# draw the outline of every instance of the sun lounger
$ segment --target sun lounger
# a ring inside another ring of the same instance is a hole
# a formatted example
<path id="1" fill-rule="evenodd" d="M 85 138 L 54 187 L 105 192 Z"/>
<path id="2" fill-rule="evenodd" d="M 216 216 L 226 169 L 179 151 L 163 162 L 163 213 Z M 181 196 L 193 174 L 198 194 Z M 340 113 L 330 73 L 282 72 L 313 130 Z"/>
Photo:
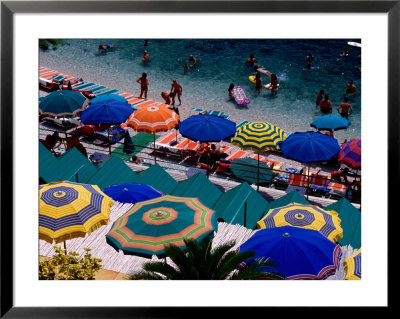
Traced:
<path id="1" fill-rule="evenodd" d="M 250 154 L 246 151 L 242 150 L 238 150 L 234 152 L 227 157 L 226 160 L 231 161 L 235 160 L 234 159 L 247 157 Z"/>
<path id="2" fill-rule="evenodd" d="M 243 125 L 249 122 L 250 121 L 244 120 L 240 121 L 240 122 L 236 124 L 236 129 L 237 129 Z"/>
<path id="3" fill-rule="evenodd" d="M 57 75 L 59 75 L 62 73 L 58 72 L 52 72 L 44 75 L 40 75 L 40 77 L 45 79 L 49 79 Z"/>
<path id="4" fill-rule="evenodd" d="M 337 195 L 344 196 L 346 192 L 347 188 L 347 186 L 343 184 L 335 182 L 330 181 L 328 185 L 329 193 L 332 195 Z"/>
<path id="5" fill-rule="evenodd" d="M 147 107 L 155 104 L 157 103 L 153 100 L 145 100 L 138 103 L 135 103 L 135 106 L 140 108 L 145 107 Z"/>
<path id="6" fill-rule="evenodd" d="M 158 145 L 169 146 L 171 142 L 176 140 L 181 137 L 181 135 L 176 133 L 177 132 L 169 132 L 169 133 L 163 136 L 156 140 L 156 147 L 158 143 Z"/>
<path id="7" fill-rule="evenodd" d="M 187 138 L 185 138 L 179 142 L 175 147 L 175 149 L 185 151 L 190 151 L 195 152 L 200 148 L 201 144 Z"/>
<path id="8" fill-rule="evenodd" d="M 295 185 L 293 186 L 307 187 L 307 176 L 300 174 L 289 173 L 288 184 Z"/>
<path id="9" fill-rule="evenodd" d="M 310 184 L 310 188 L 315 191 L 315 192 L 324 194 L 327 192 L 329 192 L 329 188 L 327 186 L 329 180 L 328 176 L 321 175 L 317 174 L 313 174 L 311 175 Z"/>
<path id="10" fill-rule="evenodd" d="M 121 92 L 117 93 L 117 94 L 123 97 L 128 101 L 128 100 L 133 98 L 134 97 L 131 93 L 125 92 Z"/>
<path id="11" fill-rule="evenodd" d="M 76 85 L 78 86 L 73 86 L 73 88 L 81 90 L 85 89 L 86 90 L 88 88 L 96 85 L 95 83 L 89 82 L 91 83 L 87 83 Z"/>
<path id="12" fill-rule="evenodd" d="M 107 94 L 115 94 L 119 92 L 119 90 L 115 89 L 109 89 L 107 90 L 106 90 L 98 94 L 98 95 Z"/>
<path id="13" fill-rule="evenodd" d="M 105 86 L 98 86 L 94 88 L 91 88 L 90 90 L 91 92 L 96 93 L 102 91 L 106 89 L 109 89 Z"/>
<path id="14" fill-rule="evenodd" d="M 127 102 L 132 105 L 135 105 L 140 102 L 144 100 L 141 98 L 134 97 L 129 99 L 128 98 Z"/>
<path id="15" fill-rule="evenodd" d="M 49 73 L 54 73 L 55 71 L 49 68 L 45 68 L 39 71 L 39 73 L 40 77 L 42 75 L 51 74 Z"/>

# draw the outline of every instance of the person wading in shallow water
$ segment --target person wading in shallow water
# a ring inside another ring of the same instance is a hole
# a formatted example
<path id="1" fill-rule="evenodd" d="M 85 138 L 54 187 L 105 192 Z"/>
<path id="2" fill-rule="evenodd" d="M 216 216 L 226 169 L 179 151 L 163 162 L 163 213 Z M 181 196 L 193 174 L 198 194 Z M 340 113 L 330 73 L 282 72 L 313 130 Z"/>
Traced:
<path id="1" fill-rule="evenodd" d="M 329 96 L 327 93 L 324 97 L 324 99 L 322 99 L 319 105 L 320 107 L 320 111 L 325 114 L 329 114 L 332 113 L 332 104 L 330 100 L 329 101 Z"/>

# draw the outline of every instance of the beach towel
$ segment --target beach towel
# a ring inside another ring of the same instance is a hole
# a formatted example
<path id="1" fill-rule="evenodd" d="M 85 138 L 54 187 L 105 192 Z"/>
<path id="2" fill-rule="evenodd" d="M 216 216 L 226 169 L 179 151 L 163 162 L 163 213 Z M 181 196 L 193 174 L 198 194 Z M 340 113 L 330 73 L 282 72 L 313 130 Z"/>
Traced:
<path id="1" fill-rule="evenodd" d="M 245 93 L 242 87 L 240 86 L 238 86 L 233 88 L 232 94 L 237 104 L 246 104 L 250 102 Z"/>

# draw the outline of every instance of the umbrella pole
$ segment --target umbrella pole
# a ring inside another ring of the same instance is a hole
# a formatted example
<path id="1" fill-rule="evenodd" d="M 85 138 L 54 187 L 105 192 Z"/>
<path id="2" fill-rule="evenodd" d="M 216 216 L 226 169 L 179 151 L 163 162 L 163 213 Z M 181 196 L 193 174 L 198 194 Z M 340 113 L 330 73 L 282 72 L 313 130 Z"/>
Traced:
<path id="1" fill-rule="evenodd" d="M 154 162 L 156 165 L 156 155 L 155 140 L 155 132 L 153 132 L 153 144 L 154 158 Z"/>
<path id="2" fill-rule="evenodd" d="M 67 150 L 67 131 L 65 125 L 66 127 L 65 118 L 64 116 L 63 119 L 63 127 L 65 135 L 65 140 L 64 142 L 65 146 L 65 150 Z"/>
<path id="3" fill-rule="evenodd" d="M 64 248 L 65 252 L 64 252 L 66 256 L 67 254 L 66 246 L 66 242 L 64 239 Z"/>
<path id="4" fill-rule="evenodd" d="M 110 157 L 111 155 L 111 144 L 110 139 L 109 128 L 107 130 L 108 134 L 108 138 L 109 152 Z"/>
<path id="5" fill-rule="evenodd" d="M 307 199 L 308 201 L 309 193 L 309 187 L 310 181 L 309 183 L 310 173 L 310 164 L 308 164 L 307 180 Z"/>
<path id="6" fill-rule="evenodd" d="M 247 199 L 244 204 L 244 227 L 246 227 L 247 212 Z"/>
<path id="7" fill-rule="evenodd" d="M 260 156 L 258 151 L 258 159 L 257 174 L 257 192 L 259 189 L 259 158 Z"/>

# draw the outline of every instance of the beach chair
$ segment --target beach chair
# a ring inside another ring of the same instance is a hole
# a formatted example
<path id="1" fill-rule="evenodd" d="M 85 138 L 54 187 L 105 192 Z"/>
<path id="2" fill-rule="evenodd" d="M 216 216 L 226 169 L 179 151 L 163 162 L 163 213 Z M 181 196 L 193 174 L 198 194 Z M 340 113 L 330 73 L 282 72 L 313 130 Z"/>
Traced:
<path id="1" fill-rule="evenodd" d="M 116 94 L 120 91 L 116 89 L 109 89 L 107 90 L 106 90 L 98 94 L 98 95 L 107 94 Z"/>
<path id="2" fill-rule="evenodd" d="M 175 149 L 182 151 L 184 151 L 195 154 L 194 153 L 200 148 L 201 144 L 187 138 L 184 138 L 183 140 L 178 143 L 175 147 Z"/>
<path id="3" fill-rule="evenodd" d="M 94 86 L 96 86 L 96 84 L 91 82 L 89 83 L 80 84 L 72 87 L 79 90 L 87 90 L 87 88 Z"/>
<path id="4" fill-rule="evenodd" d="M 170 147 L 173 142 L 176 141 L 181 138 L 181 135 L 179 133 L 175 132 L 169 132 L 169 133 L 157 139 L 155 143 L 156 147 Z"/>
<path id="5" fill-rule="evenodd" d="M 97 93 L 103 90 L 108 89 L 106 86 L 103 86 L 99 85 L 99 86 L 92 88 L 90 88 L 90 91 L 93 93 Z"/>
<path id="6" fill-rule="evenodd" d="M 126 92 L 121 92 L 117 93 L 117 94 L 123 97 L 128 101 L 130 99 L 134 98 L 133 94 Z"/>
<path id="7" fill-rule="evenodd" d="M 347 186 L 341 183 L 330 181 L 329 180 L 328 186 L 327 186 L 329 190 L 329 195 L 333 196 L 334 197 L 342 197 L 346 194 Z"/>
<path id="8" fill-rule="evenodd" d="M 243 125 L 249 122 L 250 121 L 244 120 L 240 121 L 240 122 L 236 124 L 236 129 L 237 129 Z"/>
<path id="9" fill-rule="evenodd" d="M 127 102 L 132 105 L 135 105 L 140 102 L 143 101 L 143 98 L 134 97 L 129 99 L 128 98 Z"/>
<path id="10" fill-rule="evenodd" d="M 206 114 L 207 114 L 207 111 L 203 109 L 197 108 L 191 108 L 191 111 L 193 111 L 197 113 Z"/>
<path id="11" fill-rule="evenodd" d="M 270 168 L 274 165 L 275 165 L 274 161 L 271 161 L 269 160 L 265 157 L 261 155 L 260 156 L 259 158 L 260 162 L 265 162 Z M 258 154 L 253 154 L 249 157 L 256 160 L 258 160 Z"/>
<path id="12" fill-rule="evenodd" d="M 327 187 L 328 181 L 329 180 L 328 176 L 317 174 L 312 174 L 311 176 L 310 183 L 310 187 L 315 193 L 324 195 L 327 192 L 329 192 L 329 188 Z"/>
<path id="13" fill-rule="evenodd" d="M 52 78 L 57 75 L 59 75 L 62 73 L 58 72 L 52 72 L 44 75 L 40 75 L 40 78 L 48 79 Z"/>
<path id="14" fill-rule="evenodd" d="M 299 174 L 289 173 L 288 181 L 288 184 L 300 187 L 307 187 L 307 176 L 305 175 Z"/>
<path id="15" fill-rule="evenodd" d="M 235 160 L 234 159 L 247 157 L 249 154 L 249 152 L 242 150 L 236 150 L 227 157 L 226 160 L 231 161 Z"/>

